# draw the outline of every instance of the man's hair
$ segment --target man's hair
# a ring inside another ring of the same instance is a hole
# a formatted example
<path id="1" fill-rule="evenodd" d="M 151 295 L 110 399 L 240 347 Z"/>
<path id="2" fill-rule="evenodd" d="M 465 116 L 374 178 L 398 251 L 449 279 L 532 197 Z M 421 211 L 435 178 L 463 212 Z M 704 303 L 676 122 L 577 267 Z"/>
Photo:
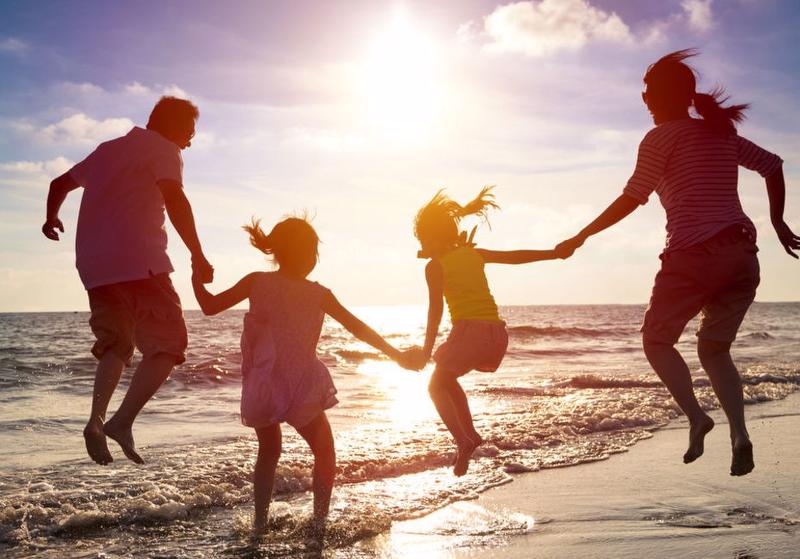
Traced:
<path id="1" fill-rule="evenodd" d="M 146 128 L 158 131 L 168 131 L 172 130 L 177 126 L 196 120 L 199 116 L 199 111 L 198 107 L 188 100 L 178 98 L 171 96 L 162 96 L 153 109 L 151 113 Z"/>

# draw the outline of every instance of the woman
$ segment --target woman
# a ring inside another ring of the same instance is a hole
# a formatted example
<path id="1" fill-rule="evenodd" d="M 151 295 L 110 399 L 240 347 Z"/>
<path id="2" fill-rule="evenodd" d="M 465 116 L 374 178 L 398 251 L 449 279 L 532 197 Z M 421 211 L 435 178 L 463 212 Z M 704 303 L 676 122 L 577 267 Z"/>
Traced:
<path id="1" fill-rule="evenodd" d="M 556 248 L 564 256 L 568 256 L 591 236 L 619 222 L 656 192 L 667 213 L 667 240 L 642 328 L 645 356 L 690 421 L 690 441 L 683 462 L 690 463 L 703 454 L 703 438 L 715 425 L 695 399 L 690 371 L 674 346 L 688 322 L 701 312 L 697 351 L 702 365 L 729 420 L 732 449 L 731 475 L 745 475 L 754 469 L 752 445 L 745 425 L 742 382 L 730 354 L 730 347 L 754 297 L 759 280 L 755 227 L 743 211 L 737 193 L 738 164 L 760 173 L 766 180 L 772 224 L 785 251 L 796 259 L 800 241 L 783 220 L 785 189 L 781 159 L 737 135 L 735 126 L 749 105 L 721 106 L 727 99 L 720 88 L 707 93 L 696 93 L 695 72 L 684 61 L 698 52 L 684 49 L 667 55 L 649 67 L 644 77 L 645 90 L 641 95 L 656 125 L 641 141 L 636 167 L 622 194 L 582 231 Z M 701 118 L 694 118 L 688 113 L 691 105 Z"/>

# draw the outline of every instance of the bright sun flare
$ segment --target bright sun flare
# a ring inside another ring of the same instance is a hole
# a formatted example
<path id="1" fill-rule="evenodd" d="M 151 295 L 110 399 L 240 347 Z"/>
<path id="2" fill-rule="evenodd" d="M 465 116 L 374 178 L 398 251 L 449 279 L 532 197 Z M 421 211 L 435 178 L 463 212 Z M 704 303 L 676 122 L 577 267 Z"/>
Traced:
<path id="1" fill-rule="evenodd" d="M 372 125 L 380 128 L 388 134 L 401 138 L 417 137 L 426 134 L 431 127 L 439 109 L 441 95 L 436 52 L 433 44 L 421 31 L 410 24 L 402 13 L 396 13 L 390 27 L 378 36 L 372 45 L 364 65 L 363 86 L 368 119 Z"/>

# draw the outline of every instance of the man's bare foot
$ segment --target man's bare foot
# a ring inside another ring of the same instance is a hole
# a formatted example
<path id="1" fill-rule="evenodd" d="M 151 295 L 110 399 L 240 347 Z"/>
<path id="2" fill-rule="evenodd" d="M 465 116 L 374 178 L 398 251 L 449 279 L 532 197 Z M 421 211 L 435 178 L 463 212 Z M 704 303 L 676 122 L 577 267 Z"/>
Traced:
<path id="1" fill-rule="evenodd" d="M 92 460 L 98 464 L 102 465 L 106 465 L 114 461 L 111 455 L 107 445 L 106 436 L 103 431 L 103 425 L 98 422 L 90 421 L 84 429 L 83 434 L 87 451 Z"/>
<path id="2" fill-rule="evenodd" d="M 105 435 L 117 442 L 120 446 L 126 457 L 137 464 L 144 464 L 143 460 L 137 452 L 133 438 L 131 426 L 119 426 L 114 423 L 113 418 L 103 426 L 103 431 Z"/>
<path id="3" fill-rule="evenodd" d="M 749 439 L 745 438 L 733 442 L 732 447 L 732 461 L 730 474 L 733 476 L 742 476 L 748 474 L 754 469 L 753 448 L 752 444 Z"/>
<path id="4" fill-rule="evenodd" d="M 690 424 L 689 442 L 689 446 L 683 457 L 684 464 L 691 463 L 700 457 L 704 451 L 704 437 L 714 428 L 714 421 L 707 414 L 703 418 Z"/>
<path id="5" fill-rule="evenodd" d="M 477 438 L 475 439 L 471 438 L 464 444 L 459 444 L 453 470 L 455 475 L 459 477 L 465 475 L 468 469 L 470 459 L 473 453 L 483 442 L 482 438 L 476 434 Z"/>

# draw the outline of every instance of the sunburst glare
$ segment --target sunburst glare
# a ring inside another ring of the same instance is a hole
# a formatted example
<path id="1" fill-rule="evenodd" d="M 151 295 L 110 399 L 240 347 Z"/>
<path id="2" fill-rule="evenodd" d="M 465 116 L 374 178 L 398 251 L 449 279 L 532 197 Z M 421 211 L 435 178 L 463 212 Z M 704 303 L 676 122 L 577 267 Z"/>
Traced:
<path id="1" fill-rule="evenodd" d="M 390 25 L 378 33 L 370 47 L 363 64 L 362 91 L 365 98 L 366 115 L 370 125 L 397 140 L 420 140 L 429 134 L 441 107 L 442 89 L 438 64 L 438 51 L 433 41 L 417 26 L 411 23 L 403 12 L 399 11 L 394 14 Z"/>

